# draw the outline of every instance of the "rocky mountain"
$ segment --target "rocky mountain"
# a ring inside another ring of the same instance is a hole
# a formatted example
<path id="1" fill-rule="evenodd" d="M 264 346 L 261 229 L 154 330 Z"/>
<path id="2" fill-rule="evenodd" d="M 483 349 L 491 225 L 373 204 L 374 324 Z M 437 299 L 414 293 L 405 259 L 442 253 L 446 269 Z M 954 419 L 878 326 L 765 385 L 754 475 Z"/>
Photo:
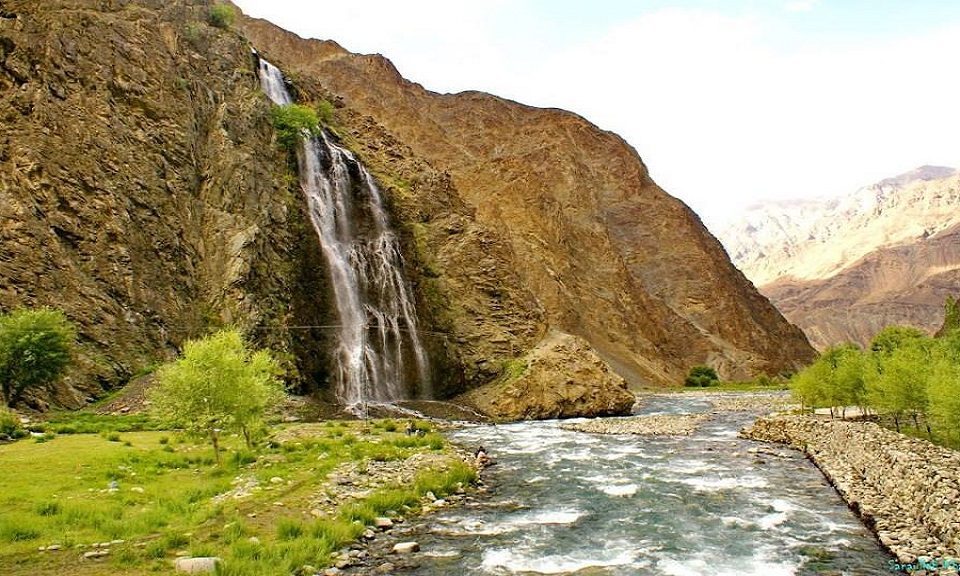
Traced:
<path id="1" fill-rule="evenodd" d="M 892 324 L 910 324 L 933 332 L 943 321 L 943 303 L 947 295 L 955 294 L 960 286 L 960 210 L 960 174 L 953 168 L 926 166 L 857 190 L 849 196 L 819 201 L 774 203 L 758 206 L 720 234 L 735 264 L 745 272 L 791 321 L 802 327 L 814 345 L 821 349 L 847 340 L 865 345 L 880 328 Z"/>
<path id="2" fill-rule="evenodd" d="M 332 42 L 303 40 L 266 22 L 242 19 L 229 30 L 208 23 L 210 2 L 198 0 L 3 0 L 0 6 L 0 115 L 1 310 L 46 304 L 61 307 L 80 328 L 79 362 L 57 400 L 75 406 L 171 355 L 185 339 L 231 323 L 283 353 L 303 389 L 324 388 L 329 378 L 330 332 L 322 327 L 336 323 L 323 258 L 307 216 L 291 156 L 275 143 L 268 101 L 260 90 L 252 47 L 283 69 L 299 102 L 335 104 L 329 127 L 369 168 L 381 185 L 398 231 L 434 374 L 434 393 L 441 398 L 503 377 L 509 364 L 537 349 L 566 350 L 593 366 L 597 355 L 633 385 L 676 383 L 691 365 L 707 361 L 728 377 L 791 370 L 812 356 L 810 345 L 728 261 L 722 248 L 688 208 L 658 187 L 631 146 L 570 112 L 533 108 L 481 93 L 438 95 L 404 79 L 384 57 L 351 54 Z M 564 333 L 576 336 L 577 346 L 550 347 Z M 545 363 L 577 371 L 577 357 Z"/>

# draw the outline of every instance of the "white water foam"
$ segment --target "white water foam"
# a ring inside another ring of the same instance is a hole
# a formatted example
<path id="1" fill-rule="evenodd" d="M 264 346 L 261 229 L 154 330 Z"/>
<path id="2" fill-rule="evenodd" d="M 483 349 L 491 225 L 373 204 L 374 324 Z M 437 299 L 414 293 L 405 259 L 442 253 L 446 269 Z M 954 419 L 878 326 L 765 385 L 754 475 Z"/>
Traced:
<path id="1" fill-rule="evenodd" d="M 740 558 L 725 558 L 718 560 L 716 556 L 708 556 L 704 553 L 688 557 L 666 558 L 657 562 L 656 567 L 666 576 L 703 576 L 707 574 L 714 576 L 795 576 L 800 565 L 790 562 L 777 561 L 765 552 L 761 552 L 755 556 Z"/>
<path id="2" fill-rule="evenodd" d="M 725 490 L 765 488 L 769 484 L 763 478 L 746 476 L 746 477 L 710 478 L 696 477 L 679 479 L 679 482 L 692 486 L 697 491 L 701 491 L 712 492 Z"/>
<path id="3" fill-rule="evenodd" d="M 541 556 L 526 554 L 509 549 L 496 549 L 483 552 L 482 568 L 490 572 L 498 573 L 505 570 L 511 573 L 558 574 L 574 573 L 590 568 L 599 568 L 628 565 L 634 562 L 637 554 L 626 551 L 620 551 L 613 555 L 605 555 L 601 554 L 595 557 L 587 557 L 578 554 Z"/>
<path id="4" fill-rule="evenodd" d="M 798 509 L 796 505 L 784 499 L 774 499 L 769 502 L 770 507 L 774 509 L 774 512 L 763 516 L 757 522 L 762 529 L 768 530 L 780 525 L 787 520 L 791 513 Z"/>
<path id="5" fill-rule="evenodd" d="M 603 486 L 599 489 L 607 495 L 618 497 L 627 497 L 635 495 L 638 490 L 638 486 L 635 484 L 626 484 L 624 485 L 611 485 Z"/>

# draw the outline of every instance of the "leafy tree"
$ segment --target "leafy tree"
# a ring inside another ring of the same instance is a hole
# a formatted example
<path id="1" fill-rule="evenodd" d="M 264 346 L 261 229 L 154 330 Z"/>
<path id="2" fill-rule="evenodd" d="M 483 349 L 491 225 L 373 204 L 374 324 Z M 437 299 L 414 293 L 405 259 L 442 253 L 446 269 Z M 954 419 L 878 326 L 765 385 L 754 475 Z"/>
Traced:
<path id="1" fill-rule="evenodd" d="M 698 365 L 691 368 L 684 382 L 685 386 L 698 387 L 705 387 L 717 384 L 719 383 L 719 377 L 713 368 L 705 365 Z"/>
<path id="2" fill-rule="evenodd" d="M 876 353 L 884 355 L 892 354 L 896 350 L 906 345 L 917 344 L 926 338 L 925 333 L 915 327 L 901 326 L 894 325 L 886 327 L 876 334 L 871 342 L 871 350 Z"/>
<path id="3" fill-rule="evenodd" d="M 210 7 L 208 14 L 208 20 L 211 25 L 223 29 L 227 29 L 231 27 L 236 18 L 236 12 L 233 6 L 225 4 L 218 4 Z"/>
<path id="4" fill-rule="evenodd" d="M 283 387 L 279 379 L 280 369 L 268 350 L 251 351 L 237 330 L 223 330 L 201 340 L 187 341 L 181 358 L 160 368 L 157 374 L 158 385 L 151 393 L 152 409 L 164 421 L 183 426 L 187 431 L 210 438 L 218 464 L 221 464 L 219 438 L 220 431 L 229 430 L 241 432 L 250 448 L 255 433 L 261 428 L 265 411 L 278 402 L 282 396 Z"/>
<path id="5" fill-rule="evenodd" d="M 938 338 L 954 332 L 960 331 L 960 303 L 951 295 L 947 295 L 944 306 L 945 313 L 944 322 L 937 334 Z"/>
<path id="6" fill-rule="evenodd" d="M 63 373 L 71 361 L 72 346 L 76 336 L 75 330 L 62 311 L 46 308 L 33 310 L 23 309 L 0 316 L 0 387 L 8 405 L 16 404 L 26 389 L 45 386 L 57 380 Z"/>
<path id="7" fill-rule="evenodd" d="M 793 376 L 790 382 L 791 391 L 800 401 L 802 409 L 814 409 L 827 406 L 828 404 L 825 382 L 829 377 L 829 365 L 819 359 L 816 362 Z"/>
<path id="8" fill-rule="evenodd" d="M 960 364 L 955 355 L 955 351 L 946 346 L 937 348 L 932 366 L 932 374 L 927 391 L 928 395 L 929 415 L 936 425 L 950 441 L 953 446 L 960 446 Z"/>
<path id="9" fill-rule="evenodd" d="M 274 106 L 271 111 L 271 118 L 277 133 L 277 137 L 280 144 L 289 150 L 294 148 L 304 134 L 315 134 L 319 129 L 319 119 L 316 111 L 307 106 L 296 104 L 285 104 L 287 105 Z"/>
<path id="10" fill-rule="evenodd" d="M 849 343 L 826 350 L 814 364 L 791 378 L 791 389 L 800 400 L 803 407 L 816 408 L 830 407 L 832 415 L 837 407 L 845 416 L 845 407 L 852 405 L 865 407 L 866 401 L 864 374 L 864 356 L 859 348 Z"/>
<path id="11" fill-rule="evenodd" d="M 913 419 L 915 426 L 919 427 L 919 416 L 926 416 L 928 404 L 927 399 L 927 385 L 930 378 L 929 368 L 930 356 L 926 343 L 922 340 L 917 340 L 912 344 L 903 346 L 888 354 L 875 356 L 873 368 L 867 379 L 870 403 L 880 411 L 893 416 L 896 428 L 899 432 L 902 417 L 909 416 Z"/>
<path id="12" fill-rule="evenodd" d="M 846 406 L 858 406 L 862 408 L 866 406 L 866 394 L 864 374 L 864 355 L 856 345 L 848 344 L 832 348 L 825 352 L 823 358 L 829 367 L 829 376 L 825 383 L 827 387 L 826 394 L 831 410 L 839 407 L 844 417 Z"/>

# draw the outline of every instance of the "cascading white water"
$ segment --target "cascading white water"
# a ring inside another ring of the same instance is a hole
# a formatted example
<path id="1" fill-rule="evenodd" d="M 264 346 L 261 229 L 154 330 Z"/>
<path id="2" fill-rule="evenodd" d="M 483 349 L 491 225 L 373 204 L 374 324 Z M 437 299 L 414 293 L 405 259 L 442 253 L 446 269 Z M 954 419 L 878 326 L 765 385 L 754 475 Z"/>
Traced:
<path id="1" fill-rule="evenodd" d="M 390 225 L 379 190 L 373 178 L 352 153 L 333 142 L 325 131 L 316 136 L 305 134 L 297 153 L 301 186 L 307 200 L 310 219 L 317 233 L 328 265 L 339 321 L 334 361 L 337 367 L 334 388 L 337 398 L 354 412 L 363 413 L 369 403 L 390 403 L 403 399 L 411 386 L 407 380 L 411 372 L 407 357 L 412 356 L 414 372 L 420 383 L 421 396 L 429 396 L 429 374 L 427 357 L 418 333 L 415 306 L 402 272 L 403 260 L 398 240 Z M 262 89 L 276 105 L 293 103 L 280 70 L 265 60 L 259 58 L 259 73 Z"/>

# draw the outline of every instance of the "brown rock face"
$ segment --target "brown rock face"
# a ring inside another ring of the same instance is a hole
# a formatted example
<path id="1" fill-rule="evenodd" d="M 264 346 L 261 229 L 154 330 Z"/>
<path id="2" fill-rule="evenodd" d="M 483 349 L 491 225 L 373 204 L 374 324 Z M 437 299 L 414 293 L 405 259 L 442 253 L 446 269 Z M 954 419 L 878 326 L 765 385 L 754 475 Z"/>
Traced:
<path id="1" fill-rule="evenodd" d="M 0 22 L 0 309 L 45 305 L 62 308 L 80 330 L 77 364 L 59 395 L 59 402 L 75 406 L 87 396 L 126 381 L 133 373 L 164 358 L 186 338 L 204 333 L 210 327 L 235 322 L 243 326 L 329 323 L 311 289 L 322 290 L 326 281 L 301 210 L 299 191 L 288 186 L 291 176 L 283 154 L 273 144 L 268 104 L 261 95 L 248 48 L 236 35 L 206 25 L 207 7 L 180 2 L 3 1 Z M 282 329 L 251 333 L 281 350 L 297 352 L 297 339 Z M 300 366 L 308 373 L 313 370 L 308 361 Z"/>
<path id="2" fill-rule="evenodd" d="M 500 380 L 471 391 L 458 399 L 464 403 L 496 419 L 511 420 L 606 416 L 628 414 L 636 400 L 623 378 L 612 372 L 609 367 L 583 339 L 560 332 L 551 332 L 530 352 L 513 363 Z"/>
<path id="3" fill-rule="evenodd" d="M 813 352 L 800 331 L 788 323 L 729 262 L 722 248 L 687 207 L 658 188 L 634 150 L 616 135 L 604 132 L 574 114 L 558 110 L 533 108 L 478 92 L 439 96 L 403 79 L 386 58 L 351 54 L 332 42 L 303 40 L 264 21 L 245 19 L 239 26 L 257 48 L 298 82 L 309 78 L 344 106 L 369 117 L 437 171 L 450 175 L 450 184 L 478 227 L 494 231 L 506 242 L 502 253 L 510 258 L 510 269 L 543 309 L 546 325 L 582 337 L 633 384 L 678 383 L 689 366 L 707 361 L 728 378 L 790 370 L 812 357 Z M 416 225 L 429 239 L 445 234 L 443 225 L 426 212 Z M 446 268 L 448 299 L 457 303 L 460 293 L 453 278 L 465 278 L 461 271 Z M 477 309 L 474 318 L 488 318 L 487 310 Z M 420 251 L 421 261 L 432 257 Z M 362 141 L 363 129 L 354 134 Z"/>
<path id="4" fill-rule="evenodd" d="M 303 40 L 263 22 L 244 21 L 231 31 L 209 26 L 207 0 L 0 0 L 0 310 L 42 305 L 61 307 L 80 329 L 78 363 L 57 401 L 74 406 L 170 355 L 187 339 L 219 326 L 237 324 L 258 341 L 284 353 L 306 387 L 325 387 L 331 332 L 319 327 L 336 324 L 324 262 L 288 155 L 277 146 L 247 40 L 287 72 L 304 102 L 324 98 L 337 104 L 332 128 L 381 181 L 400 236 L 435 377 L 434 393 L 443 398 L 493 380 L 553 329 L 582 337 L 571 349 L 593 364 L 592 349 L 632 384 L 678 383 L 689 366 L 708 361 L 728 377 L 789 370 L 812 355 L 808 344 L 729 263 L 721 248 L 687 208 L 658 188 L 631 147 L 567 111 L 534 109 L 478 92 L 441 97 L 402 79 L 385 58 L 349 54 L 335 44 Z"/>

